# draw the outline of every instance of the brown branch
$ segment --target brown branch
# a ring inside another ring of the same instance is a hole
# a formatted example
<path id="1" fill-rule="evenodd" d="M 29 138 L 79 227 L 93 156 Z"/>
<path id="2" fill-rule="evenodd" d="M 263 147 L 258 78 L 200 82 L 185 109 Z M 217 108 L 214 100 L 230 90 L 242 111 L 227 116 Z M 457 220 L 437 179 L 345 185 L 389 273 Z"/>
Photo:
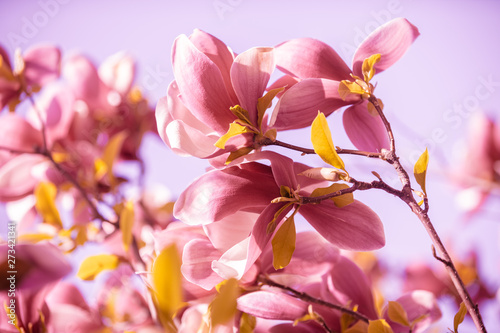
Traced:
<path id="1" fill-rule="evenodd" d="M 429 208 L 427 198 L 424 198 L 424 209 L 417 203 L 411 189 L 411 182 L 408 174 L 401 164 L 395 150 L 394 138 L 391 127 L 380 106 L 377 99 L 372 95 L 368 100 L 373 104 L 381 118 L 386 128 L 390 141 L 390 151 L 385 153 L 385 158 L 395 169 L 403 185 L 401 200 L 402 200 L 410 207 L 412 211 L 420 220 L 430 237 L 435 247 L 439 253 L 439 257 L 434 250 L 433 254 L 436 259 L 443 263 L 457 291 L 464 303 L 475 325 L 478 332 L 486 333 L 486 329 L 483 322 L 477 305 L 473 303 L 463 281 L 459 275 L 447 250 L 442 242 L 427 213 Z"/>
<path id="2" fill-rule="evenodd" d="M 290 287 L 283 285 L 263 276 L 259 276 L 258 281 L 263 284 L 281 289 L 290 293 L 295 297 L 309 303 L 313 303 L 337 310 L 343 313 L 348 314 L 362 321 L 367 323 L 369 322 L 369 318 L 360 313 L 347 308 L 340 305 L 335 304 L 313 297 L 306 293 L 298 291 Z"/>

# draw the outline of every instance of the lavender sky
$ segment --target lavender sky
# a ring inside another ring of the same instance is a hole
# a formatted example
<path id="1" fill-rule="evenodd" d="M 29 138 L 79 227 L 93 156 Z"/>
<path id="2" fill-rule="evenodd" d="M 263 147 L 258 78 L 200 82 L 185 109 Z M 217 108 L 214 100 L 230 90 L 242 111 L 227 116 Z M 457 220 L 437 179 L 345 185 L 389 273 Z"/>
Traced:
<path id="1" fill-rule="evenodd" d="M 500 104 L 500 36 L 500 1 L 438 1 L 370 0 L 360 1 L 210 0 L 188 1 L 122 0 L 118 1 L 46 0 L 34 1 L 0 1 L 0 43 L 12 54 L 17 47 L 23 49 L 40 42 L 56 43 L 65 53 L 83 52 L 99 63 L 114 53 L 123 50 L 129 51 L 138 61 L 137 84 L 142 86 L 152 105 L 164 94 L 173 76 L 170 60 L 171 45 L 177 35 L 190 33 L 196 28 L 209 32 L 222 40 L 238 54 L 253 46 L 272 46 L 291 38 L 314 37 L 332 45 L 348 64 L 357 45 L 376 27 L 393 18 L 403 16 L 419 28 L 421 35 L 403 58 L 391 68 L 375 78 L 377 96 L 383 100 L 397 139 L 398 150 L 408 170 L 426 146 L 431 155 L 428 185 L 431 206 L 430 215 L 446 242 L 453 242 L 453 251 L 460 255 L 477 248 L 481 254 L 481 269 L 495 288 L 499 286 L 500 267 L 499 226 L 500 206 L 498 197 L 492 199 L 482 212 L 467 223 L 456 202 L 457 188 L 451 182 L 450 175 L 457 162 L 471 115 L 481 110 L 498 119 Z M 368 204 L 381 216 L 386 228 L 387 246 L 379 252 L 396 271 L 411 260 L 430 260 L 430 242 L 418 221 L 402 203 L 386 195 L 372 192 L 356 194 L 357 198 Z M 165 184 L 177 196 L 193 179 L 203 173 L 208 163 L 191 158 L 181 158 L 170 152 L 161 141 L 150 136 L 142 152 L 148 167 L 147 184 Z M 381 162 L 348 157 L 344 162 L 366 179 L 372 179 L 368 171 L 375 170 L 390 182 L 393 172 Z M 344 148 L 353 147 L 343 133 L 340 112 L 328 118 L 336 144 Z M 279 139 L 310 147 L 308 129 L 284 134 Z M 499 317 L 499 307 L 492 306 L 486 320 L 492 322 Z M 297 153 L 290 156 L 310 164 L 321 165 L 320 159 L 302 159 Z M 5 218 L 5 212 L 0 212 L 0 218 Z"/>

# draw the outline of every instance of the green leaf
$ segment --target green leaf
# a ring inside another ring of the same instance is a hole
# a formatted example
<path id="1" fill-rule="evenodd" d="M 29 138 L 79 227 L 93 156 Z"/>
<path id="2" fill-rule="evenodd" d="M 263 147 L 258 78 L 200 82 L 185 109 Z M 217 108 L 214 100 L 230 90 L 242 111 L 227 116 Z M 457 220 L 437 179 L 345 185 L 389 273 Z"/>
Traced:
<path id="1" fill-rule="evenodd" d="M 173 317 L 178 309 L 182 306 L 182 282 L 181 265 L 182 263 L 175 244 L 171 244 L 163 249 L 153 263 L 152 274 L 153 287 L 155 292 L 156 300 L 162 323 L 166 324 L 171 322 Z"/>
<path id="2" fill-rule="evenodd" d="M 220 283 L 217 287 L 218 293 L 210 304 L 209 306 L 210 320 L 212 331 L 215 326 L 227 323 L 231 319 L 233 318 L 237 311 L 237 299 L 241 293 L 237 279 L 231 278 Z"/>
<path id="3" fill-rule="evenodd" d="M 298 209 L 296 209 L 292 215 L 288 218 L 285 221 L 275 234 L 272 240 L 273 258 L 273 265 L 275 269 L 282 269 L 288 265 L 292 257 L 293 253 L 295 249 L 296 237 L 296 232 L 294 220 L 294 216 Z"/>
<path id="4" fill-rule="evenodd" d="M 324 114 L 318 111 L 318 114 L 311 126 L 311 139 L 314 149 L 315 153 L 319 155 L 325 162 L 339 169 L 345 170 L 344 164 L 342 160 L 337 153 L 334 146 L 330 130 Z"/>
<path id="5" fill-rule="evenodd" d="M 426 173 L 428 165 L 429 157 L 428 151 L 426 147 L 426 149 L 424 152 L 419 158 L 416 163 L 414 167 L 414 175 L 417 182 L 421 187 L 425 195 L 427 195 L 426 190 Z"/>
<path id="6" fill-rule="evenodd" d="M 409 327 L 410 325 L 407 314 L 404 308 L 397 302 L 393 301 L 389 301 L 388 306 L 388 316 L 390 320 L 399 324 L 405 326 Z"/>
<path id="7" fill-rule="evenodd" d="M 214 145 L 218 148 L 223 149 L 225 148 L 225 145 L 228 140 L 233 137 L 240 134 L 253 132 L 252 130 L 247 127 L 240 124 L 235 121 L 234 122 L 230 124 L 230 127 L 228 131 L 222 136 L 219 139 Z"/>
<path id="8" fill-rule="evenodd" d="M 109 254 L 102 254 L 88 257 L 83 260 L 77 273 L 78 277 L 83 280 L 94 280 L 96 276 L 105 270 L 112 270 L 118 267 L 121 261 L 119 257 L 115 255 Z"/>
<path id="9" fill-rule="evenodd" d="M 467 315 L 467 310 L 465 304 L 462 302 L 458 311 L 454 317 L 454 333 L 458 333 L 458 327 L 464 320 L 466 313 Z"/>
<path id="10" fill-rule="evenodd" d="M 368 83 L 372 78 L 376 72 L 374 67 L 376 63 L 380 61 L 381 57 L 381 55 L 379 54 L 375 54 L 367 58 L 363 61 L 362 68 L 362 72 L 364 77 L 364 81 Z"/>
<path id="11" fill-rule="evenodd" d="M 335 183 L 330 186 L 325 188 L 318 188 L 313 191 L 310 196 L 315 197 L 321 196 L 333 193 L 343 189 L 349 188 L 350 187 L 346 184 Z M 342 195 L 331 198 L 332 201 L 334 201 L 335 205 L 340 208 L 344 207 L 354 202 L 353 193 L 347 193 Z"/>
<path id="12" fill-rule="evenodd" d="M 369 321 L 368 329 L 368 333 L 394 333 L 392 329 L 388 323 L 383 319 L 377 319 L 379 320 Z"/>
<path id="13" fill-rule="evenodd" d="M 62 222 L 57 208 L 55 203 L 57 192 L 57 188 L 53 183 L 49 182 L 42 182 L 37 185 L 34 192 L 36 201 L 35 206 L 36 209 L 42 217 L 44 223 L 50 224 L 60 229 L 62 228 Z"/>
<path id="14" fill-rule="evenodd" d="M 127 201 L 124 206 L 120 214 L 120 218 L 119 223 L 122 234 L 122 241 L 124 249 L 127 252 L 132 241 L 132 230 L 134 222 L 134 207 L 132 201 Z"/>

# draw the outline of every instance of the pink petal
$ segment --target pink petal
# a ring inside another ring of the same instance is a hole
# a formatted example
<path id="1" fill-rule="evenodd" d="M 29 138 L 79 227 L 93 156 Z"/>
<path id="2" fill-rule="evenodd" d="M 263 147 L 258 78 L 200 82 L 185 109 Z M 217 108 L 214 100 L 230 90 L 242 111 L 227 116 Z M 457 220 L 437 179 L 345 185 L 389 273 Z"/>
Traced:
<path id="1" fill-rule="evenodd" d="M 276 186 L 269 167 L 252 162 L 220 170 L 210 171 L 196 180 L 181 194 L 174 207 L 174 216 L 187 224 L 196 225 L 203 225 L 217 221 L 240 210 L 251 209 L 261 210 L 268 205 L 271 200 L 279 196 L 279 190 Z"/>
<path id="2" fill-rule="evenodd" d="M 0 111 L 12 100 L 13 100 L 18 97 L 20 93 L 19 89 L 21 88 L 21 84 L 17 80 L 13 81 L 8 80 L 2 77 L 0 77 Z"/>
<path id="3" fill-rule="evenodd" d="M 238 100 L 232 86 L 230 74 L 231 67 L 235 56 L 228 46 L 223 43 L 222 41 L 211 35 L 199 29 L 195 29 L 189 37 L 189 39 L 196 47 L 199 50 L 207 56 L 219 69 L 223 78 L 226 88 L 234 104 L 238 104 Z"/>
<path id="4" fill-rule="evenodd" d="M 295 164 L 292 159 L 280 154 L 270 151 L 261 151 L 250 155 L 245 156 L 245 159 L 249 161 L 254 161 L 258 160 L 265 159 L 269 160 L 271 164 L 272 173 L 278 187 L 283 185 L 288 187 L 292 189 L 296 189 L 298 184 L 296 179 Z"/>
<path id="5" fill-rule="evenodd" d="M 389 141 L 386 129 L 380 117 L 380 116 L 373 117 L 368 111 L 367 106 L 367 102 L 353 105 L 344 111 L 343 118 L 343 123 L 347 136 L 357 149 L 370 152 L 379 152 L 383 149 L 389 149 Z"/>
<path id="6" fill-rule="evenodd" d="M 36 109 L 32 107 L 28 112 L 27 117 L 37 129 L 41 130 L 40 118 L 37 112 L 39 112 L 44 120 L 48 144 L 50 147 L 56 140 L 68 137 L 67 136 L 75 113 L 73 106 L 74 106 L 74 99 L 70 90 L 59 86 L 51 86 L 44 89 L 42 96 L 37 101 L 37 107 Z"/>
<path id="7" fill-rule="evenodd" d="M 225 87 L 223 78 L 217 65 L 212 62 L 208 56 L 199 51 L 185 35 L 181 35 L 175 40 L 172 52 L 172 60 L 175 78 L 181 93 L 181 99 L 186 107 L 198 118 L 220 134 L 224 134 L 235 117 L 228 108 L 234 105 Z"/>
<path id="8" fill-rule="evenodd" d="M 30 154 L 23 154 L 13 158 L 2 166 L 0 169 L 0 201 L 6 201 L 17 200 L 33 192 L 34 188 L 40 181 L 40 180 L 32 175 L 32 168 L 46 160 L 45 156 Z"/>
<path id="9" fill-rule="evenodd" d="M 325 78 L 339 81 L 350 78 L 350 70 L 344 61 L 340 57 L 335 50 L 328 45 L 318 40 L 310 38 L 299 38 L 288 41 L 276 46 L 276 56 L 278 68 L 287 74 L 298 77 L 302 79 L 309 78 Z"/>
<path id="10" fill-rule="evenodd" d="M 107 100 L 107 95 L 109 90 L 98 76 L 97 70 L 93 63 L 86 57 L 82 55 L 73 55 L 66 59 L 63 68 L 63 73 L 65 78 L 71 87 L 76 99 L 81 99 L 88 105 L 90 109 L 101 107 L 104 105 L 108 105 Z"/>
<path id="11" fill-rule="evenodd" d="M 237 308 L 241 311 L 250 314 L 259 318 L 281 320 L 294 320 L 304 316 L 307 312 L 308 304 L 291 296 L 282 293 L 278 293 L 267 291 L 257 291 L 239 297 L 237 301 Z"/>
<path id="12" fill-rule="evenodd" d="M 262 212 L 255 224 L 251 234 L 248 249 L 248 257 L 245 269 L 246 272 L 263 253 L 266 246 L 272 238 L 273 233 L 267 233 L 267 227 L 279 210 L 283 208 L 287 203 L 274 203 L 268 205 Z M 276 219 L 276 223 L 278 226 L 276 230 L 279 228 L 279 224 L 292 209 L 294 205 L 291 205 L 283 210 L 280 215 Z"/>
<path id="13" fill-rule="evenodd" d="M 43 140 L 41 132 L 36 129 L 26 120 L 15 113 L 8 113 L 0 117 L 0 133 L 2 133 L 2 141 L 0 144 L 3 147 L 8 148 L 13 150 L 30 151 L 34 152 L 36 147 L 41 148 L 43 144 Z"/>
<path id="14" fill-rule="evenodd" d="M 212 262 L 212 269 L 220 276 L 224 279 L 234 278 L 241 279 L 244 274 L 246 273 L 249 268 L 247 264 L 248 252 L 250 237 L 248 237 L 236 244 L 225 252 L 223 254 L 218 260 Z"/>
<path id="15" fill-rule="evenodd" d="M 214 247 L 220 251 L 224 252 L 248 237 L 258 217 L 258 214 L 241 211 L 235 213 L 224 218 L 216 223 L 207 224 L 203 226 L 204 230 Z"/>
<path id="16" fill-rule="evenodd" d="M 338 91 L 339 82 L 331 80 L 313 78 L 315 79 L 305 79 L 294 85 L 283 95 L 274 109 L 269 125 L 280 130 L 296 129 L 310 126 L 320 110 L 327 116 L 339 108 L 353 103 L 360 99 L 359 97 L 352 95 L 345 101 L 340 98 Z"/>
<path id="17" fill-rule="evenodd" d="M 212 261 L 218 260 L 222 254 L 214 248 L 210 241 L 200 239 L 198 240 L 192 240 L 185 245 L 183 253 L 181 270 L 183 275 L 188 281 L 197 285 L 207 290 L 213 289 L 216 285 L 224 280 L 211 269 Z"/>
<path id="18" fill-rule="evenodd" d="M 199 120 L 194 117 L 191 113 L 178 98 L 178 89 L 174 80 L 168 88 L 167 95 L 158 101 L 156 109 L 156 121 L 159 135 L 166 144 L 177 154 L 184 156 L 195 156 L 201 158 L 205 158 L 211 155 L 218 150 L 214 145 L 218 138 L 216 135 L 209 135 L 214 132 Z"/>
<path id="19" fill-rule="evenodd" d="M 356 200 L 351 204 L 342 208 L 337 208 L 332 200 L 325 200 L 319 204 L 311 205 L 302 205 L 299 211 L 306 219 L 323 237 L 334 245 L 344 250 L 365 251 L 379 249 L 385 245 L 385 239 L 383 225 L 377 214 L 367 206 Z"/>
<path id="20" fill-rule="evenodd" d="M 341 256 L 334 266 L 330 273 L 325 277 L 328 285 L 328 292 L 334 295 L 344 304 L 348 303 L 352 306 L 356 305 L 359 307 L 358 311 L 371 319 L 375 319 L 378 318 L 369 280 L 362 270 L 352 261 L 345 257 Z"/>
<path id="21" fill-rule="evenodd" d="M 86 311 L 90 311 L 89 307 L 83 296 L 77 287 L 67 282 L 61 281 L 55 286 L 47 296 L 46 301 L 49 306 L 73 305 L 78 307 Z"/>
<path id="22" fill-rule="evenodd" d="M 109 87 L 124 96 L 124 95 L 130 91 L 135 75 L 136 68 L 135 67 L 135 62 L 133 58 L 125 52 L 119 52 L 107 58 L 100 66 L 98 72 L 100 79 Z"/>
<path id="23" fill-rule="evenodd" d="M 400 303 L 407 313 L 409 322 L 411 322 L 420 317 L 425 315 L 426 317 L 418 322 L 415 326 L 412 332 L 419 333 L 423 332 L 433 323 L 440 319 L 442 315 L 436 300 L 433 294 L 429 292 L 421 290 L 418 290 L 404 295 L 396 300 L 399 304 Z M 408 329 L 390 320 L 385 309 L 383 315 L 395 332 L 404 331 Z"/>
<path id="24" fill-rule="evenodd" d="M 38 85 L 42 86 L 51 81 L 55 80 L 59 77 L 60 73 L 61 53 L 59 49 L 53 46 L 38 46 L 27 50 L 23 56 L 23 59 L 25 63 L 24 76 L 28 85 Z"/>
<path id="25" fill-rule="evenodd" d="M 405 18 L 398 18 L 392 20 L 381 26 L 371 33 L 359 46 L 354 55 L 353 62 L 353 71 L 355 75 L 362 77 L 361 67 L 364 60 L 374 54 L 381 54 L 381 60 L 375 66 L 376 73 L 380 73 L 391 66 L 401 58 L 410 46 L 419 35 L 419 30 Z"/>
<path id="26" fill-rule="evenodd" d="M 284 75 L 268 86 L 267 90 L 270 90 L 283 87 L 286 89 L 276 95 L 279 98 L 289 89 L 294 85 L 299 82 L 301 80 L 297 78 L 289 75 Z"/>
<path id="27" fill-rule="evenodd" d="M 241 106 L 249 112 L 251 120 L 253 124 L 257 124 L 257 101 L 263 94 L 265 90 L 271 74 L 275 69 L 274 53 L 272 48 L 265 48 L 261 47 L 247 50 L 236 57 L 231 68 L 231 80 Z"/>

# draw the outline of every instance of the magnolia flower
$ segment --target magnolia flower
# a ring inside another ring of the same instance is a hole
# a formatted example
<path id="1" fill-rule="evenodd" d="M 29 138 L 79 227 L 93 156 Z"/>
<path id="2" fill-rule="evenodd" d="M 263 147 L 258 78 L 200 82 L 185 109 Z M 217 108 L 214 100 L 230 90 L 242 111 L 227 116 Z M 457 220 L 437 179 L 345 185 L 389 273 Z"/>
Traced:
<path id="1" fill-rule="evenodd" d="M 218 221 L 239 211 L 255 212 L 260 214 L 252 229 L 248 247 L 248 256 L 246 268 L 252 265 L 259 256 L 287 214 L 293 210 L 298 212 L 327 240 L 340 248 L 351 250 L 371 250 L 381 248 L 385 242 L 383 226 L 378 216 L 368 207 L 358 201 L 341 208 L 337 207 L 333 201 L 325 200 L 318 204 L 300 204 L 300 196 L 310 196 L 313 189 L 320 187 L 321 183 L 298 174 L 310 168 L 304 164 L 295 163 L 290 159 L 273 152 L 261 152 L 253 158 L 265 158 L 271 162 L 271 167 L 253 161 L 224 169 L 210 171 L 196 180 L 181 194 L 174 207 L 174 215 L 182 221 L 191 225 L 207 225 Z M 272 200 L 286 195 L 289 197 L 284 200 Z"/>
<path id="2" fill-rule="evenodd" d="M 367 102 L 363 100 L 362 95 L 350 95 L 344 100 L 339 93 L 339 85 L 341 80 L 352 80 L 351 75 L 363 78 L 362 64 L 365 59 L 375 54 L 381 54 L 380 61 L 374 65 L 375 72 L 380 73 L 391 66 L 400 59 L 419 34 L 418 29 L 405 19 L 397 18 L 383 25 L 370 34 L 359 46 L 354 55 L 351 70 L 333 48 L 320 41 L 309 38 L 292 39 L 275 47 L 277 67 L 289 76 L 280 80 L 271 87 L 280 86 L 286 81 L 293 84 L 292 78 L 301 79 L 284 93 L 274 111 L 269 125 L 281 130 L 302 128 L 310 125 L 319 110 L 327 116 L 342 106 L 353 105 L 344 111 L 343 121 L 345 130 L 353 144 L 360 150 L 373 151 L 379 151 L 383 148 L 389 148 L 386 130 L 379 116 L 370 114 L 367 109 Z"/>
<path id="3" fill-rule="evenodd" d="M 156 112 L 158 131 L 164 142 L 176 153 L 182 155 L 190 155 L 202 158 L 210 158 L 224 152 L 226 147 L 230 152 L 242 147 L 253 147 L 253 135 L 272 136 L 263 120 L 264 112 L 270 105 L 272 99 L 278 91 L 268 93 L 268 100 L 258 102 L 264 93 L 271 74 L 275 67 L 273 48 L 255 47 L 236 56 L 222 41 L 200 30 L 195 30 L 191 36 L 181 35 L 175 40 L 172 51 L 172 60 L 175 78 L 168 88 L 167 95 L 158 102 Z M 214 146 L 217 142 L 230 128 L 230 123 L 233 129 L 237 127 L 236 134 L 246 133 L 243 137 L 239 135 L 232 139 Z M 239 124 L 231 124 L 237 120 Z"/>
<path id="4" fill-rule="evenodd" d="M 59 78 L 61 53 L 59 49 L 53 46 L 38 46 L 28 49 L 22 56 L 20 51 L 16 50 L 14 62 L 14 66 L 11 65 L 8 55 L 4 48 L 0 46 L 0 110 L 9 104 L 9 108 L 12 112 L 21 100 L 21 93 L 29 95 L 34 92 L 38 92 L 42 86 Z"/>

